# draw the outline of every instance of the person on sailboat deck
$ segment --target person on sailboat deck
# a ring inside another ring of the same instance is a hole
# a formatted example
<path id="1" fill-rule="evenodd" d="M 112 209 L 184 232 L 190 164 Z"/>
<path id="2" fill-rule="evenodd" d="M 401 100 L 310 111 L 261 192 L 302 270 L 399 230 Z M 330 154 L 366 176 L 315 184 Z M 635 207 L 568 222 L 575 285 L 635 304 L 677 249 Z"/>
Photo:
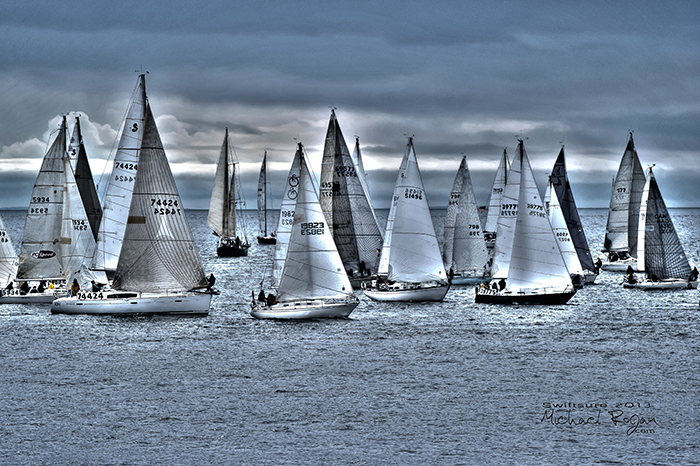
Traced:
<path id="1" fill-rule="evenodd" d="M 80 290 L 80 286 L 77 281 L 77 279 L 74 279 L 71 285 L 71 291 L 73 296 L 76 296 L 79 290 Z"/>
<path id="2" fill-rule="evenodd" d="M 212 274 L 214 273 L 210 273 L 209 277 L 207 277 L 207 291 L 210 292 L 211 292 L 216 280 L 214 275 Z"/>
<path id="3" fill-rule="evenodd" d="M 602 262 L 600 258 L 597 258 L 596 262 L 594 264 L 594 274 L 598 275 L 602 266 Z"/>
<path id="4" fill-rule="evenodd" d="M 101 285 L 97 284 L 94 280 L 91 280 L 91 291 L 94 292 L 99 292 L 101 289 Z"/>
<path id="5" fill-rule="evenodd" d="M 258 295 L 257 300 L 261 302 L 265 302 L 266 301 L 266 297 L 265 293 L 263 289 L 261 289 Z"/>
<path id="6" fill-rule="evenodd" d="M 267 297 L 266 302 L 267 306 L 271 306 L 275 304 L 276 300 L 276 296 L 274 294 L 270 293 Z"/>
<path id="7" fill-rule="evenodd" d="M 619 259 L 618 255 L 615 251 L 611 251 L 608 258 L 609 262 L 614 262 L 618 260 Z"/>
<path id="8" fill-rule="evenodd" d="M 452 285 L 452 281 L 454 276 L 454 272 L 453 267 L 451 267 L 449 268 L 448 277 L 448 284 Z"/>
<path id="9" fill-rule="evenodd" d="M 626 270 L 626 276 L 627 282 L 631 284 L 635 284 L 637 282 L 636 278 L 634 274 L 634 271 L 631 266 L 628 266 Z"/>
<path id="10" fill-rule="evenodd" d="M 13 289 L 14 288 L 13 283 L 11 280 L 6 287 L 6 291 L 7 289 L 8 291 Z"/>
<path id="11" fill-rule="evenodd" d="M 28 293 L 30 289 L 29 286 L 28 282 L 25 281 L 21 283 L 20 289 L 21 293 L 26 294 Z"/>
<path id="12" fill-rule="evenodd" d="M 43 293 L 45 289 L 45 281 L 41 280 L 37 288 L 37 292 L 39 293 Z"/>
<path id="13" fill-rule="evenodd" d="M 506 286 L 506 281 L 503 277 L 498 283 L 499 290 L 504 290 Z"/>
<path id="14" fill-rule="evenodd" d="M 696 267 L 694 267 L 691 272 L 688 279 L 689 282 L 693 282 L 697 280 L 699 275 L 699 273 Z"/>

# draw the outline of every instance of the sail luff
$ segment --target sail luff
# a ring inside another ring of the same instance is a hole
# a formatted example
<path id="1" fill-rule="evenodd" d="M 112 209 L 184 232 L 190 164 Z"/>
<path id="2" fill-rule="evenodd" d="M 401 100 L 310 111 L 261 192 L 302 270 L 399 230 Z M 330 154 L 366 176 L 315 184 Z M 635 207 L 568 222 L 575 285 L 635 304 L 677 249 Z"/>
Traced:
<path id="1" fill-rule="evenodd" d="M 64 116 L 57 136 L 45 155 L 32 192 L 21 245 L 17 278 L 21 280 L 42 279 L 64 279 L 64 272 L 61 259 L 61 248 L 60 244 L 65 177 L 64 166 L 64 159 L 67 155 L 66 150 L 66 120 Z"/>
<path id="2" fill-rule="evenodd" d="M 104 197 L 103 210 L 92 266 L 93 269 L 112 271 L 116 269 L 129 213 L 134 184 L 138 169 L 140 148 L 142 144 L 146 102 L 145 75 L 140 74 L 128 107 L 116 153 L 111 177 Z"/>
<path id="3" fill-rule="evenodd" d="M 199 256 L 175 182 L 150 108 L 147 104 L 144 136 L 141 151 L 141 158 L 134 185 L 133 194 L 121 253 L 113 283 L 114 289 L 154 293 L 187 291 L 207 285 Z"/>

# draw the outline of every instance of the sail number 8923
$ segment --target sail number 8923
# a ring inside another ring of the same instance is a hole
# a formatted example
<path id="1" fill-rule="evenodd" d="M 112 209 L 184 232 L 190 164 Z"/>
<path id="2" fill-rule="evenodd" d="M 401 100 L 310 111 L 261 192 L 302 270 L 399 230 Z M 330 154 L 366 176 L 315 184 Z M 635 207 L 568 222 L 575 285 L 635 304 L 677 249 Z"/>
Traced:
<path id="1" fill-rule="evenodd" d="M 310 222 L 306 223 L 301 223 L 301 235 L 324 235 L 324 226 L 325 228 L 324 222 Z"/>

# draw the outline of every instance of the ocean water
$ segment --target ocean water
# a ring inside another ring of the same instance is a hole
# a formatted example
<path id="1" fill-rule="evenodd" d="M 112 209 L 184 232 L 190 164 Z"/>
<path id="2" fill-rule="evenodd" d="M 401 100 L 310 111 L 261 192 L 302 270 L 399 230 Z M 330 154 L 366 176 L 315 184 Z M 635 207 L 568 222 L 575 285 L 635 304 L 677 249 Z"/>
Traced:
<path id="1" fill-rule="evenodd" d="M 385 465 L 460 464 L 469 465 L 700 464 L 699 291 L 647 292 L 622 289 L 621 275 L 603 272 L 596 285 L 584 288 L 564 307 L 475 305 L 472 288 L 452 288 L 443 303 L 403 304 L 375 303 L 363 298 L 350 319 L 302 322 L 257 321 L 249 316 L 248 301 L 268 269 L 271 247 L 253 244 L 248 258 L 218 259 L 214 239 L 206 225 L 206 211 L 189 211 L 190 219 L 206 272 L 214 272 L 221 292 L 205 318 L 51 316 L 47 306 L 0 305 L 0 463 L 4 465 L 70 464 L 113 465 L 269 464 L 274 465 L 327 464 Z M 678 209 L 671 212 L 691 261 L 700 265 L 700 210 Z M 607 210 L 595 209 L 581 212 L 592 251 L 601 250 Z M 16 244 L 20 240 L 25 213 L 14 211 L 1 213 Z M 440 232 L 445 211 L 435 210 L 434 217 Z M 252 227 L 255 212 L 247 213 Z"/>

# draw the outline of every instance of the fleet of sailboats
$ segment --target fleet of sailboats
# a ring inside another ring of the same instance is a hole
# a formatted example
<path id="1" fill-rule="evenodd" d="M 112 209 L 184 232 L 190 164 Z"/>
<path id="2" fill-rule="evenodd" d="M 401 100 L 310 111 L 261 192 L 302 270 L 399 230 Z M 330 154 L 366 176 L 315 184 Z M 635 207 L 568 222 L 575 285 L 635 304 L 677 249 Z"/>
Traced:
<path id="1" fill-rule="evenodd" d="M 51 306 L 51 313 L 74 314 L 147 314 L 196 315 L 207 314 L 212 297 L 211 293 L 196 290 L 208 287 L 203 269 L 177 188 L 147 99 L 143 100 L 145 107 L 141 142 L 134 152 L 139 156 L 134 162 L 134 179 L 130 187 L 131 197 L 129 208 L 123 212 L 124 232 L 113 281 L 110 288 L 81 290 L 73 296 L 55 299 Z M 124 132 L 138 129 L 125 125 Z M 114 170 L 121 170 L 118 166 L 116 157 Z M 87 227 L 88 236 L 92 239 L 92 234 Z M 144 83 L 142 74 L 138 83 Z"/>
<path id="2" fill-rule="evenodd" d="M 257 238 L 259 244 L 276 244 L 276 237 L 274 232 L 268 234 L 267 223 L 267 189 L 268 185 L 267 176 L 267 151 L 265 151 L 259 175 L 257 193 L 257 204 L 260 234 Z"/>
<path id="3" fill-rule="evenodd" d="M 303 153 L 303 146 L 299 142 L 297 153 L 299 158 L 300 172 L 295 188 L 296 190 L 293 222 L 275 296 L 268 296 L 258 302 L 253 301 L 251 315 L 257 318 L 286 319 L 303 319 L 347 317 L 360 302 L 354 293 L 332 236 L 329 230 L 308 165 Z"/>
<path id="4" fill-rule="evenodd" d="M 267 152 L 263 156 L 258 182 L 259 244 L 275 244 L 271 281 L 273 293 L 253 296 L 251 316 L 264 319 L 347 318 L 360 302 L 352 287 L 360 284 L 366 297 L 378 301 L 442 301 L 452 284 L 480 284 L 474 288 L 476 304 L 565 304 L 584 283 L 593 283 L 602 263 L 594 263 L 567 173 L 563 145 L 553 167 L 543 200 L 521 138 L 511 163 L 504 149 L 493 183 L 485 225 L 480 218 L 466 156 L 462 157 L 451 191 L 444 222 L 444 246 L 441 254 L 411 136 L 400 165 L 384 234 L 373 209 L 358 136 L 351 156 L 332 108 L 324 146 L 320 186 L 316 183 L 302 146 L 299 142 L 284 186 L 276 232 L 268 235 L 267 214 L 268 207 Z M 101 207 L 83 141 L 78 115 L 69 141 L 65 115 L 44 157 L 30 200 L 19 257 L 0 218 L 0 303 L 51 303 L 51 313 L 207 315 L 211 303 L 213 275 L 207 280 L 146 94 L 145 75 L 140 73 L 122 125 L 112 171 Z M 647 290 L 681 290 L 698 288 L 698 271 L 689 263 L 651 167 L 645 177 L 630 133 L 612 191 L 603 251 L 608 255 L 604 270 L 628 272 L 623 287 Z M 218 237 L 217 256 L 246 256 L 249 246 L 241 211 L 242 201 L 238 165 L 227 127 L 218 161 L 207 221 Z"/>
<path id="5" fill-rule="evenodd" d="M 442 301 L 449 288 L 448 278 L 443 263 L 428 203 L 413 144 L 413 138 L 409 137 L 395 186 L 378 267 L 377 277 L 362 284 L 366 296 L 377 301 Z"/>
<path id="6" fill-rule="evenodd" d="M 645 183 L 645 176 L 634 145 L 632 132 L 630 131 L 627 144 L 616 176 L 613 181 L 611 198 L 604 242 L 603 251 L 608 253 L 608 260 L 602 263 L 602 269 L 610 271 L 626 271 L 628 266 L 636 270 L 637 256 L 637 234 L 642 193 Z"/>
<path id="7" fill-rule="evenodd" d="M 493 277 L 493 285 L 477 287 L 475 301 L 479 303 L 502 304 L 562 304 L 567 302 L 576 292 L 547 214 L 531 169 L 522 139 L 520 139 L 512 166 L 508 174 L 508 181 L 504 191 L 498 223 L 498 233 L 496 238 Z M 518 184 L 514 183 L 517 176 Z"/>
<path id="8" fill-rule="evenodd" d="M 209 212 L 207 221 L 214 233 L 218 237 L 217 248 L 217 255 L 221 257 L 236 257 L 247 256 L 250 245 L 247 237 L 243 215 L 241 213 L 243 202 L 240 193 L 240 183 L 238 179 L 237 168 L 238 162 L 230 142 L 228 128 L 226 128 L 224 140 L 220 151 L 210 203 Z"/>
<path id="9" fill-rule="evenodd" d="M 698 285 L 698 274 L 697 269 L 692 270 L 670 215 L 663 199 L 651 166 L 648 171 L 641 201 L 637 241 L 637 267 L 640 272 L 644 272 L 644 277 L 640 278 L 635 274 L 628 274 L 627 279 L 622 285 L 626 288 L 636 288 L 644 290 L 663 290 L 696 289 Z"/>

